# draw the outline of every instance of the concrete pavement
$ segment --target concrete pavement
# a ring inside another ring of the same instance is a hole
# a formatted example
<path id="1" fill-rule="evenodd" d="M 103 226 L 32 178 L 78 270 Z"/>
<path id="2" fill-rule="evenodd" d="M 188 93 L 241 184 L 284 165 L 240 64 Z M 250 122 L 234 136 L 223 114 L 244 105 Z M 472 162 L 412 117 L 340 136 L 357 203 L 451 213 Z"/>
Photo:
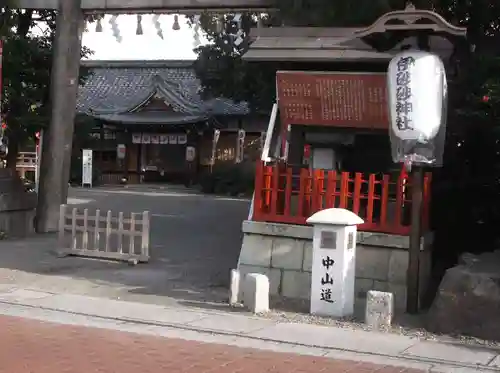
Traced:
<path id="1" fill-rule="evenodd" d="M 93 201 L 86 205 L 78 205 L 79 209 L 86 207 L 91 211 L 98 208 L 102 211 L 110 210 L 116 212 L 123 211 L 124 213 L 150 211 L 152 218 L 151 225 L 152 265 L 163 263 L 182 265 L 184 278 L 201 289 L 227 284 L 229 271 L 237 266 L 242 239 L 241 222 L 248 217 L 249 201 L 245 199 L 202 195 L 188 189 L 176 188 L 165 190 L 159 190 L 138 186 L 129 189 L 119 188 L 103 188 L 83 189 L 79 188 L 70 190 L 70 197 L 82 200 L 88 199 Z"/>
<path id="2" fill-rule="evenodd" d="M 305 324 L 281 323 L 252 315 L 228 307 L 224 310 L 214 311 L 186 307 L 182 308 L 122 301 L 68 294 L 53 293 L 6 286 L 0 289 L 0 315 L 15 316 L 72 325 L 80 325 L 160 336 L 200 342 L 224 344 L 240 347 L 356 361 L 376 364 L 391 365 L 431 372 L 469 373 L 476 372 L 500 372 L 500 350 L 483 346 L 454 344 L 450 341 L 436 341 L 422 340 L 401 335 Z"/>

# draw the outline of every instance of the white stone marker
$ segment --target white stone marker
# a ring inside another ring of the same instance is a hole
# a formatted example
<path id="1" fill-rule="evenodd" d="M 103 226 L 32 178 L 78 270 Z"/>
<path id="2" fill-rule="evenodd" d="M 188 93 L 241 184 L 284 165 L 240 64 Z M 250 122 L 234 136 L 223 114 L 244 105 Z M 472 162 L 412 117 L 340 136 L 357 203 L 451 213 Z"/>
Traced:
<path id="1" fill-rule="evenodd" d="M 357 224 L 358 225 L 364 222 L 361 218 L 349 210 L 336 208 L 330 208 L 318 212 L 307 219 L 307 223 L 313 225 L 313 249 L 311 291 L 310 313 L 323 316 L 342 317 L 352 315 L 354 310 L 355 258 Z"/>
<path id="2" fill-rule="evenodd" d="M 245 277 L 243 283 L 243 305 L 253 313 L 264 313 L 269 311 L 269 288 L 270 286 L 269 279 L 266 275 L 257 273 L 248 273 Z"/>
<path id="3" fill-rule="evenodd" d="M 393 315 L 394 305 L 393 294 L 388 292 L 383 292 L 370 290 L 367 294 L 367 297 L 365 313 L 365 323 L 373 329 L 382 329 L 391 326 Z"/>
<path id="4" fill-rule="evenodd" d="M 232 269 L 230 275 L 230 284 L 229 301 L 229 305 L 233 305 L 237 304 L 239 299 L 238 298 L 240 290 L 240 273 L 237 269 Z"/>

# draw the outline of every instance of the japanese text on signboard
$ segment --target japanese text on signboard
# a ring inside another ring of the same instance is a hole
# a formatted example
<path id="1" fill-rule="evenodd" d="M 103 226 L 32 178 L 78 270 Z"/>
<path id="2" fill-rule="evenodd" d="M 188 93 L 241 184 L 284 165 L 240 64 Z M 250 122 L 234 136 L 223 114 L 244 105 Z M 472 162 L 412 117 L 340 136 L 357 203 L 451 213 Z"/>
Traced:
<path id="1" fill-rule="evenodd" d="M 412 78 L 410 71 L 410 67 L 415 64 L 415 58 L 411 57 L 401 57 L 397 64 L 396 87 L 396 124 L 399 130 L 403 131 L 413 129 L 411 114 L 413 110 L 412 101 L 411 103 L 412 95 L 410 83 Z"/>
<path id="2" fill-rule="evenodd" d="M 326 257 L 322 259 L 322 266 L 325 271 L 323 276 L 321 279 L 321 286 L 322 284 L 321 293 L 321 300 L 330 303 L 334 302 L 332 291 L 333 283 L 334 285 L 333 277 L 330 272 L 335 262 L 330 256 L 326 256 Z"/>

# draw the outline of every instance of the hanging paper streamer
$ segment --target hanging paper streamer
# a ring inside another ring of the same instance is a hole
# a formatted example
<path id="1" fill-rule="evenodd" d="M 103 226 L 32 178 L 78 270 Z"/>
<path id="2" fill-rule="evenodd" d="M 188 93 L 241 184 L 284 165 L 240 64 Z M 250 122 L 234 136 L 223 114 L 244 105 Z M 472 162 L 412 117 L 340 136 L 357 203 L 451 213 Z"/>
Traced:
<path id="1" fill-rule="evenodd" d="M 122 42 L 122 36 L 121 36 L 117 21 L 117 17 L 118 18 L 116 15 L 113 15 L 110 20 L 109 22 L 111 26 L 113 35 L 119 44 L 120 43 Z"/>
<path id="2" fill-rule="evenodd" d="M 232 46 L 237 48 L 243 43 L 244 39 L 244 31 L 242 28 L 242 14 L 238 13 L 233 17 L 232 22 L 235 27 L 237 31 L 235 33 L 231 33 L 232 40 L 233 44 L 234 45 Z"/>
<path id="3" fill-rule="evenodd" d="M 238 47 L 242 44 L 244 40 L 243 35 L 244 37 L 244 31 L 241 29 L 239 29 L 236 34 L 235 37 L 236 37 L 234 41 L 234 45 Z"/>
<path id="4" fill-rule="evenodd" d="M 193 45 L 195 48 L 199 46 L 201 44 L 200 39 L 200 32 L 199 34 L 200 28 L 200 15 L 195 15 L 194 18 L 193 23 L 194 21 L 194 40 Z"/>
<path id="5" fill-rule="evenodd" d="M 154 26 L 156 30 L 158 36 L 162 39 L 164 39 L 163 33 L 160 22 L 159 21 L 160 15 L 156 14 L 155 14 L 152 19 Z"/>

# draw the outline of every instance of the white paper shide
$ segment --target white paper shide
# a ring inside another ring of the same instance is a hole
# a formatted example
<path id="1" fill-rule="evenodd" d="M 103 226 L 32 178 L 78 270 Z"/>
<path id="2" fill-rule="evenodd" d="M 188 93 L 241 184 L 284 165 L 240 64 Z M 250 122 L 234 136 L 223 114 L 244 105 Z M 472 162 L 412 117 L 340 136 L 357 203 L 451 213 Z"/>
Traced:
<path id="1" fill-rule="evenodd" d="M 435 138 L 439 131 L 445 110 L 447 89 L 445 69 L 442 61 L 437 55 L 423 51 L 415 50 L 409 50 L 401 53 L 394 57 L 389 64 L 388 73 L 389 107 L 393 134 L 401 140 L 413 140 L 425 143 Z"/>

